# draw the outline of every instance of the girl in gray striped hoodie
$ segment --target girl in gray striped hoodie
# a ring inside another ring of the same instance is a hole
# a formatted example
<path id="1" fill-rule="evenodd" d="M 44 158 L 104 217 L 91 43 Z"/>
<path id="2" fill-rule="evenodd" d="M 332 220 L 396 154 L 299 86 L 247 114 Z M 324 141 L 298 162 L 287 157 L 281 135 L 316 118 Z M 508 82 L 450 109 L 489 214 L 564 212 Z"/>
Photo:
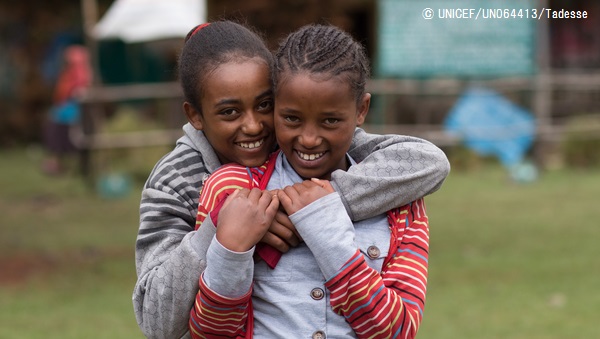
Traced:
<path id="1" fill-rule="evenodd" d="M 272 55 L 260 37 L 244 26 L 228 21 L 221 21 L 197 26 L 187 35 L 179 62 L 180 80 L 185 97 L 184 111 L 190 122 L 182 127 L 184 135 L 177 141 L 175 148 L 157 163 L 144 186 L 140 206 L 140 222 L 136 245 L 136 262 L 137 280 L 133 294 L 134 311 L 142 332 L 149 338 L 176 338 L 189 337 L 188 329 L 189 313 L 198 290 L 198 280 L 206 265 L 206 251 L 215 232 L 214 228 L 202 227 L 194 231 L 198 205 L 199 190 L 207 176 L 223 164 L 233 162 L 248 166 L 256 166 L 263 163 L 271 152 L 276 148 L 273 128 Z M 445 154 L 430 142 L 415 137 L 396 135 L 374 135 L 357 128 L 348 154 L 359 163 L 346 172 L 337 170 L 331 174 L 331 184 L 339 194 L 349 216 L 355 221 L 364 220 L 434 192 L 440 187 L 450 168 Z M 285 231 L 288 222 L 284 220 L 272 228 L 262 241 L 282 251 L 297 243 L 294 233 Z"/>

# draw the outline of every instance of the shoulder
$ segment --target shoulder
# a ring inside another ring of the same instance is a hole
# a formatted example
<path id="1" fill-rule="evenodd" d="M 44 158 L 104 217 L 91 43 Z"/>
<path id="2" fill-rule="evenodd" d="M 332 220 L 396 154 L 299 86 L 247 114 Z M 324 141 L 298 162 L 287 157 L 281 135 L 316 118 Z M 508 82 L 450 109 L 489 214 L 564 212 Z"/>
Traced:
<path id="1" fill-rule="evenodd" d="M 179 144 L 170 152 L 165 155 L 157 162 L 147 180 L 144 189 L 165 191 L 171 194 L 182 195 L 190 195 L 197 199 L 197 191 L 208 173 L 200 152 L 184 144 Z"/>
<path id="2" fill-rule="evenodd" d="M 237 164 L 227 164 L 222 166 L 209 176 L 204 183 L 204 189 L 213 188 L 229 186 L 233 185 L 244 187 L 250 187 L 250 177 L 248 172 L 248 168 Z"/>

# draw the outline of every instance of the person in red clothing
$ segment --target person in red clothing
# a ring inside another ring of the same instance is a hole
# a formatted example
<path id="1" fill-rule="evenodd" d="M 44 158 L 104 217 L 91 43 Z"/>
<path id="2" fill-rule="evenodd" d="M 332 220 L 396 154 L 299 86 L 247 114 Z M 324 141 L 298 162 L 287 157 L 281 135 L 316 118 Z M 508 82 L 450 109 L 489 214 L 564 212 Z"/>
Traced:
<path id="1" fill-rule="evenodd" d="M 411 338 L 416 336 L 423 314 L 426 293 L 429 240 L 428 218 L 422 198 L 383 214 L 358 222 L 352 222 L 340 198 L 328 181 L 335 170 L 349 171 L 356 162 L 348 154 L 355 128 L 363 123 L 369 108 L 371 95 L 364 90 L 370 69 L 363 47 L 348 34 L 333 26 L 310 25 L 290 34 L 280 47 L 276 55 L 274 78 L 276 139 L 280 148 L 261 166 L 251 167 L 229 164 L 214 172 L 204 184 L 199 202 L 198 225 L 204 227 L 218 226 L 207 253 L 207 265 L 199 280 L 199 291 L 190 314 L 190 332 L 193 338 L 278 338 L 282 337 L 345 338 Z M 257 244 L 267 231 L 279 208 L 285 210 L 303 242 L 284 254 L 261 252 Z M 264 260 L 253 260 L 256 253 Z"/>
<path id="2" fill-rule="evenodd" d="M 92 70 L 87 49 L 79 45 L 71 45 L 64 50 L 64 64 L 54 89 L 53 104 L 50 110 L 44 138 L 45 145 L 48 153 L 47 157 L 44 161 L 42 169 L 45 173 L 53 175 L 58 174 L 64 171 L 64 162 L 67 155 L 74 152 L 76 148 L 72 142 L 69 135 L 71 129 L 73 125 L 79 118 L 79 106 L 77 99 L 92 83 Z"/>

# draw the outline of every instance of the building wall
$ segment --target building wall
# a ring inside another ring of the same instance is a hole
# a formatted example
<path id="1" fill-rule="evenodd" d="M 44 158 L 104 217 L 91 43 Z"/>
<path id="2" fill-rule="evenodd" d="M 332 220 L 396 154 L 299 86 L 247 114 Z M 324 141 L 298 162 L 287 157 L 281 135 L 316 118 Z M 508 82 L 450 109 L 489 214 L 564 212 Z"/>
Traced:
<path id="1" fill-rule="evenodd" d="M 80 1 L 64 0 L 39 1 L 35 0 L 9 1 L 0 1 L 0 146 L 17 142 L 38 141 L 45 112 L 49 106 L 56 66 L 51 51 L 59 36 L 76 42 L 83 41 Z M 207 0 L 208 20 L 232 19 L 247 23 L 263 33 L 270 47 L 275 49 L 279 41 L 288 33 L 307 23 L 331 23 L 348 31 L 366 45 L 369 55 L 373 56 L 376 43 L 376 0 Z M 585 20 L 550 20 L 551 65 L 555 69 L 588 73 L 600 70 L 600 3 L 582 0 L 549 0 L 550 7 L 589 11 L 589 18 Z M 580 99 L 580 93 L 575 100 L 569 100 L 584 107 L 593 107 L 598 101 L 598 94 L 584 95 L 585 100 Z M 405 98 L 398 103 L 407 102 L 403 108 L 421 107 L 420 98 Z M 97 0 L 99 15 L 103 14 L 113 1 Z M 556 108 L 565 107 L 571 110 L 578 110 L 570 104 L 566 106 L 557 104 Z M 574 97 L 567 93 L 563 97 Z"/>

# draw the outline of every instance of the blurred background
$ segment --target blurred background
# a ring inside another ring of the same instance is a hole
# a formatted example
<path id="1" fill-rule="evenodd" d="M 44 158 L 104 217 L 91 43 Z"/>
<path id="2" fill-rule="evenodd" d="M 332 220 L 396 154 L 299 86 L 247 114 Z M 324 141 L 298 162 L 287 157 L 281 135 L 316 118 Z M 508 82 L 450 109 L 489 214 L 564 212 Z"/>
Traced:
<path id="1" fill-rule="evenodd" d="M 153 165 L 173 146 L 185 121 L 175 65 L 186 33 L 198 23 L 228 18 L 250 25 L 263 34 L 273 50 L 285 35 L 307 23 L 331 23 L 348 31 L 366 46 L 373 67 L 373 78 L 367 85 L 374 98 L 365 129 L 370 132 L 417 135 L 433 142 L 447 153 L 453 169 L 441 190 L 426 198 L 431 226 L 431 245 L 428 299 L 419 338 L 600 338 L 597 318 L 600 312 L 600 263 L 596 244 L 600 231 L 600 3 L 580 0 L 455 0 L 345 0 L 246 0 L 80 0 L 22 1 L 0 0 L 0 338 L 142 338 L 133 314 L 131 296 L 135 280 L 134 251 L 141 188 Z M 565 11 L 584 14 L 586 18 L 564 18 Z M 65 96 L 65 88 L 77 95 Z"/>

